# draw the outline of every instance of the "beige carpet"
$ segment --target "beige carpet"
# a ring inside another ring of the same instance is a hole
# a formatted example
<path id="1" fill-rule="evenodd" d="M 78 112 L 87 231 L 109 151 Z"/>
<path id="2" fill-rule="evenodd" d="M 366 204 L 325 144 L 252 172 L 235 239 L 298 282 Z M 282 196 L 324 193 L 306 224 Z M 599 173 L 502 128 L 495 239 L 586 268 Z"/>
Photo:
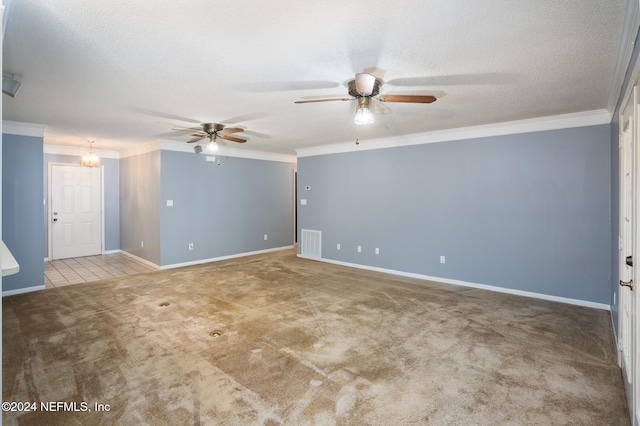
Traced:
<path id="1" fill-rule="evenodd" d="M 289 251 L 45 290 L 3 298 L 3 402 L 37 402 L 36 412 L 3 412 L 3 424 L 38 425 L 333 425 L 554 425 L 629 425 L 623 384 L 612 341 L 609 312 L 387 275 L 299 259 Z M 106 411 L 96 411 L 96 403 L 104 405 Z M 60 411 L 43 411 L 43 405 Z"/>

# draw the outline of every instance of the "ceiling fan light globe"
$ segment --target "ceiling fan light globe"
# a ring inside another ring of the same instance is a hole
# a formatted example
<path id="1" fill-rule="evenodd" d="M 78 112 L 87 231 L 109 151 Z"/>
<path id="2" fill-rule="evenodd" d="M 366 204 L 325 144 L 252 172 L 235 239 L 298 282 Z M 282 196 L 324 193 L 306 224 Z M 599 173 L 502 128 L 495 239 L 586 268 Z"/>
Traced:
<path id="1" fill-rule="evenodd" d="M 214 141 L 210 141 L 206 146 L 206 151 L 210 153 L 214 153 L 218 152 L 219 146 L 218 148 L 218 144 Z"/>
<path id="2" fill-rule="evenodd" d="M 360 105 L 357 110 L 354 119 L 354 123 L 357 125 L 366 125 L 374 123 L 374 119 L 373 115 L 369 109 L 364 105 Z"/>

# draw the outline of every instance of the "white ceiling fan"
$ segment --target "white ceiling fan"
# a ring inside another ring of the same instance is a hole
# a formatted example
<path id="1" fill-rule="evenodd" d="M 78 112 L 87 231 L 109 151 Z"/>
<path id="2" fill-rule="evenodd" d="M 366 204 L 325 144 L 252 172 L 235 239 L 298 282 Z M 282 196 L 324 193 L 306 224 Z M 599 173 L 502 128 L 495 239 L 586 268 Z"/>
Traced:
<path id="1" fill-rule="evenodd" d="M 308 103 L 334 101 L 348 101 L 357 100 L 358 102 L 354 123 L 358 125 L 370 124 L 374 122 L 374 118 L 369 108 L 370 103 L 372 99 L 385 102 L 422 103 L 427 104 L 435 102 L 437 98 L 431 95 L 407 95 L 379 94 L 381 85 L 384 84 L 382 80 L 371 74 L 365 72 L 361 73 L 357 73 L 354 80 L 349 81 L 348 86 L 348 97 L 340 97 L 309 99 L 302 99 L 294 102 L 297 103 Z"/>

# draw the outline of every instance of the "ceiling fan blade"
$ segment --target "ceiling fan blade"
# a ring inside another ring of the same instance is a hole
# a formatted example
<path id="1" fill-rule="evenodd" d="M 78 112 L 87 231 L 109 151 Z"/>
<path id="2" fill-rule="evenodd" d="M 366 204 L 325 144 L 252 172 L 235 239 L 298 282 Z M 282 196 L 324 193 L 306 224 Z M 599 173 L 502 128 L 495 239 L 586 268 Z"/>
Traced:
<path id="1" fill-rule="evenodd" d="M 186 142 L 188 143 L 193 143 L 198 141 L 204 138 L 206 136 L 198 136 L 196 137 L 191 139 Z"/>
<path id="2" fill-rule="evenodd" d="M 264 138 L 271 138 L 271 136 L 267 134 L 262 133 L 253 131 L 245 130 L 245 134 L 249 136 L 254 136 Z"/>
<path id="3" fill-rule="evenodd" d="M 219 138 L 235 142 L 240 143 L 245 143 L 246 141 L 247 140 L 231 136 L 225 135 L 219 135 Z"/>
<path id="4" fill-rule="evenodd" d="M 355 77 L 355 82 L 356 90 L 360 95 L 365 96 L 371 95 L 373 91 L 376 80 L 376 78 L 374 75 L 366 73 L 358 73 Z"/>
<path id="5" fill-rule="evenodd" d="M 220 132 L 224 134 L 241 132 L 245 130 L 241 128 L 225 128 Z"/>
<path id="6" fill-rule="evenodd" d="M 418 103 L 431 103 L 436 101 L 438 99 L 434 96 L 428 95 L 382 95 L 377 98 L 382 102 L 395 102 Z"/>
<path id="7" fill-rule="evenodd" d="M 193 131 L 200 131 L 202 130 L 201 127 L 187 127 L 177 126 L 171 129 L 174 131 L 188 132 Z"/>
<path id="8" fill-rule="evenodd" d="M 304 103 L 326 102 L 329 101 L 349 101 L 355 99 L 350 97 L 346 98 L 345 97 L 341 97 L 339 98 L 328 98 L 308 99 L 304 99 L 296 101 L 294 102 L 299 104 Z"/>

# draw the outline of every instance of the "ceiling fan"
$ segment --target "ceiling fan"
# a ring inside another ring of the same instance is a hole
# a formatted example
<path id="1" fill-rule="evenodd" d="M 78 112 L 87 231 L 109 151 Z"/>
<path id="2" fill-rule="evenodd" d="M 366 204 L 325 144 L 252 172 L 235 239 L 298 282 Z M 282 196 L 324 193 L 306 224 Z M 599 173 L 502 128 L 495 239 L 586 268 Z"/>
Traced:
<path id="1" fill-rule="evenodd" d="M 382 102 L 426 103 L 431 103 L 437 100 L 436 96 L 428 95 L 405 95 L 379 94 L 380 88 L 384 81 L 371 74 L 367 73 L 357 73 L 354 80 L 349 81 L 348 86 L 348 91 L 349 97 L 319 98 L 317 99 L 303 99 L 294 102 L 297 103 L 307 103 L 333 101 L 346 101 L 357 100 L 358 104 L 353 122 L 358 125 L 374 123 L 374 119 L 369 107 L 371 99 L 375 99 Z"/>
<path id="2" fill-rule="evenodd" d="M 245 130 L 241 128 L 226 128 L 224 124 L 214 123 L 202 123 L 200 127 L 182 127 L 174 128 L 174 130 L 193 132 L 195 132 L 191 134 L 192 138 L 186 142 L 189 143 L 194 143 L 208 137 L 209 141 L 205 149 L 210 152 L 217 152 L 219 145 L 218 139 L 241 143 L 245 143 L 247 140 L 243 138 L 231 135 Z M 199 153 L 203 151 L 199 144 L 194 147 L 194 152 Z"/>

